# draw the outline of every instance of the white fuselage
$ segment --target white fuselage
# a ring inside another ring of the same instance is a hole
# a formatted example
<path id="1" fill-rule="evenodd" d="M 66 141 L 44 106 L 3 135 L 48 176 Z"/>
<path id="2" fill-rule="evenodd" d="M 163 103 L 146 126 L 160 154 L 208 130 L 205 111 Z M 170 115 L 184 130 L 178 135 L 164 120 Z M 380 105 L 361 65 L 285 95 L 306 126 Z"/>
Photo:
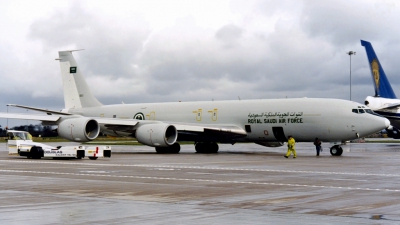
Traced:
<path id="1" fill-rule="evenodd" d="M 400 106 L 398 107 L 389 107 L 392 105 L 400 104 L 400 100 L 398 99 L 394 99 L 378 97 L 368 96 L 365 101 L 368 102 L 367 106 L 373 110 L 378 114 L 381 115 L 390 120 L 392 126 L 399 128 L 400 128 Z"/>
<path id="2" fill-rule="evenodd" d="M 246 100 L 194 102 L 154 103 L 109 105 L 68 110 L 71 113 L 94 118 L 98 117 L 103 118 L 135 119 L 156 120 L 171 124 L 187 124 L 212 126 L 223 125 L 231 125 L 239 127 L 246 131 L 247 136 L 239 138 L 235 141 L 252 141 L 256 142 L 269 141 L 277 141 L 279 135 L 292 135 L 297 141 L 312 141 L 317 137 L 322 141 L 329 141 L 334 142 L 354 139 L 368 135 L 386 128 L 390 123 L 384 118 L 367 113 L 359 114 L 351 111 L 356 108 L 365 107 L 361 104 L 344 100 L 330 99 L 295 98 L 290 99 Z M 114 132 L 110 134 L 127 135 L 122 132 Z M 107 133 L 107 129 L 103 127 L 102 131 Z M 275 133 L 283 131 L 280 134 Z"/>

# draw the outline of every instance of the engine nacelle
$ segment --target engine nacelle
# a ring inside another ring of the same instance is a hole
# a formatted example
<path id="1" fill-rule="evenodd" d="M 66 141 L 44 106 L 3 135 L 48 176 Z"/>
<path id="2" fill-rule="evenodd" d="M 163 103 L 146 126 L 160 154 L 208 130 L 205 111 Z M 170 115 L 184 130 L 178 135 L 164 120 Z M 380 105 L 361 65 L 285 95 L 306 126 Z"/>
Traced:
<path id="1" fill-rule="evenodd" d="M 284 142 L 272 142 L 261 141 L 257 142 L 254 142 L 257 144 L 268 147 L 280 147 L 284 145 Z"/>
<path id="2" fill-rule="evenodd" d="M 146 124 L 142 125 L 136 129 L 136 133 L 135 135 L 137 140 L 141 143 L 149 146 L 156 147 L 167 147 L 172 145 L 176 142 L 178 135 L 177 130 L 175 126 L 163 123 L 158 123 L 156 124 Z"/>
<path id="3" fill-rule="evenodd" d="M 99 135 L 100 129 L 99 125 L 97 121 L 93 119 L 82 117 L 80 118 L 74 118 L 66 119 L 62 121 L 58 124 L 58 132 L 59 136 L 60 136 L 67 139 L 71 141 L 86 142 L 94 140 Z"/>

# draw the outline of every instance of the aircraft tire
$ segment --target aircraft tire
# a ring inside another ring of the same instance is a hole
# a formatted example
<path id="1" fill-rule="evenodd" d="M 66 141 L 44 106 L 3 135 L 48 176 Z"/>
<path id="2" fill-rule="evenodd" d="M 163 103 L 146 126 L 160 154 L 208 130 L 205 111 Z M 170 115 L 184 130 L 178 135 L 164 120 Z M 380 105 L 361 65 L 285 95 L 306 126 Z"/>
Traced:
<path id="1" fill-rule="evenodd" d="M 330 152 L 332 156 L 341 156 L 343 152 L 343 150 L 340 146 L 336 145 L 334 147 L 333 145 L 330 149 Z"/>
<path id="2" fill-rule="evenodd" d="M 343 152 L 343 150 L 339 145 L 339 150 L 337 156 L 341 156 Z"/>
<path id="3" fill-rule="evenodd" d="M 201 153 L 205 154 L 216 153 L 218 152 L 219 148 L 218 144 L 214 142 L 210 143 L 206 143 L 200 142 L 196 144 L 195 149 L 197 153 Z"/>
<path id="4" fill-rule="evenodd" d="M 91 160 L 95 160 L 99 157 L 87 157 Z"/>
<path id="5" fill-rule="evenodd" d="M 167 148 L 163 147 L 155 147 L 156 153 L 161 154 L 166 154 L 167 152 Z"/>
<path id="6" fill-rule="evenodd" d="M 205 149 L 203 147 L 204 143 L 200 142 L 198 143 L 196 143 L 195 148 L 196 153 L 203 153 L 203 149 Z"/>
<path id="7" fill-rule="evenodd" d="M 181 148 L 179 143 L 174 143 L 172 146 L 168 147 L 169 153 L 176 154 L 178 154 L 179 153 Z"/>
<path id="8" fill-rule="evenodd" d="M 210 145 L 209 152 L 212 153 L 217 153 L 219 149 L 219 147 L 217 143 L 213 142 L 214 143 L 210 143 Z"/>
<path id="9" fill-rule="evenodd" d="M 156 152 L 159 154 L 178 154 L 180 151 L 180 144 L 178 143 L 174 143 L 174 144 L 168 147 L 155 147 Z"/>

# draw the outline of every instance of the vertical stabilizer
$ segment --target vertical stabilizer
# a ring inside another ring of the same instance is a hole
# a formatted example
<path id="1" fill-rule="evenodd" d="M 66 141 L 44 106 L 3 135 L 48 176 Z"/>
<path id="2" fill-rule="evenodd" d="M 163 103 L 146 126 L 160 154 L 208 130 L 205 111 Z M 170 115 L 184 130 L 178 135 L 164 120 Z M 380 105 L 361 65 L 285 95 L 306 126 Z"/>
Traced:
<path id="1" fill-rule="evenodd" d="M 366 51 L 370 68 L 373 81 L 375 90 L 375 96 L 383 97 L 386 98 L 397 99 L 397 98 L 391 86 L 381 65 L 378 59 L 370 42 L 365 41 L 361 39 L 361 45 L 364 46 Z"/>
<path id="2" fill-rule="evenodd" d="M 73 51 L 59 51 L 59 56 L 61 71 L 63 85 L 65 106 L 66 109 L 76 108 L 93 107 L 100 106 L 102 105 L 92 94 L 82 74 L 80 69 L 77 64 L 72 54 Z"/>

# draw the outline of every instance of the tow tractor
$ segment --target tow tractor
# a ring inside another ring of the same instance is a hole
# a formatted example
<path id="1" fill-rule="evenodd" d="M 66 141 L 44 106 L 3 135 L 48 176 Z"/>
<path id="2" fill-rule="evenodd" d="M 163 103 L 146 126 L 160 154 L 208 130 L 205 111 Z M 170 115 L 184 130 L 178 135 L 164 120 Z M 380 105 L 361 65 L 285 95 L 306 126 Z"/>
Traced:
<path id="1" fill-rule="evenodd" d="M 36 142 L 33 142 L 32 137 L 29 132 L 23 131 L 11 130 L 7 130 L 7 146 L 9 155 L 25 156 L 25 157 L 34 159 L 49 158 L 58 159 L 56 158 L 73 159 L 81 159 L 87 157 L 92 160 L 95 160 L 100 157 L 111 157 L 111 146 L 87 146 L 87 147 L 79 145 L 77 146 L 67 146 L 63 147 L 61 146 L 55 147 Z"/>

